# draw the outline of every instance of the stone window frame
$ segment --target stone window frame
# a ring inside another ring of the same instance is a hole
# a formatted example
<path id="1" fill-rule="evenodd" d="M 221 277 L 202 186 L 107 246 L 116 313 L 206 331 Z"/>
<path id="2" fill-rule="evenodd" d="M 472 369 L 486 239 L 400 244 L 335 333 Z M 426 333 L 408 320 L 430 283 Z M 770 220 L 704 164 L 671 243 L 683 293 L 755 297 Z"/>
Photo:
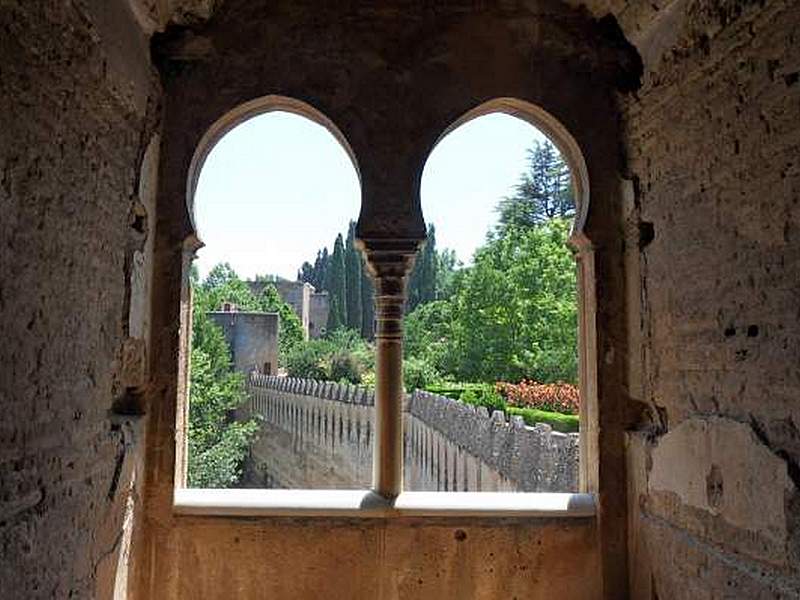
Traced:
<path id="1" fill-rule="evenodd" d="M 589 206 L 589 178 L 586 163 L 577 141 L 555 117 L 534 104 L 513 98 L 498 98 L 482 103 L 458 118 L 439 136 L 431 150 L 453 130 L 480 116 L 501 112 L 527 122 L 544 134 L 557 147 L 570 168 L 576 199 L 576 212 L 569 241 L 576 251 L 578 311 L 578 364 L 581 399 L 580 486 L 576 493 L 475 492 L 415 492 L 402 490 L 402 309 L 405 298 L 405 278 L 412 264 L 418 241 L 398 240 L 396 244 L 358 239 L 376 284 L 376 406 L 372 488 L 368 490 L 248 489 L 208 489 L 186 488 L 188 412 L 188 383 L 192 305 L 188 274 L 196 251 L 203 245 L 198 236 L 191 236 L 184 242 L 181 290 L 180 349 L 173 511 L 182 515 L 253 516 L 429 517 L 444 516 L 467 517 L 505 516 L 512 517 L 595 517 L 599 475 L 597 408 L 597 383 L 596 314 L 594 248 L 584 232 Z M 208 129 L 195 149 L 187 175 L 187 210 L 194 231 L 194 198 L 201 170 L 212 149 L 230 130 L 253 117 L 275 111 L 290 112 L 323 126 L 345 149 L 361 181 L 361 174 L 355 153 L 340 129 L 321 112 L 305 102 L 283 96 L 269 95 L 246 102 L 221 117 Z"/>

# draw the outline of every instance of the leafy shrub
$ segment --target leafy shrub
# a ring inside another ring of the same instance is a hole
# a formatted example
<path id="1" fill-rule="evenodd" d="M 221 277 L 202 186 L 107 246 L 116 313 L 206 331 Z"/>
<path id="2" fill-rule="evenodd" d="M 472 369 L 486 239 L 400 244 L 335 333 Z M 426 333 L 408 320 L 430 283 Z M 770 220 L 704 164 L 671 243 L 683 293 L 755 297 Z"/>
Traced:
<path id="1" fill-rule="evenodd" d="M 435 394 L 441 395 L 456 400 L 460 400 L 463 393 L 468 390 L 473 391 L 476 396 L 481 394 L 493 387 L 489 384 L 481 383 L 447 382 L 436 382 L 436 383 L 426 386 L 425 390 Z"/>
<path id="2" fill-rule="evenodd" d="M 329 379 L 336 382 L 346 381 L 353 384 L 357 384 L 361 382 L 362 375 L 365 371 L 364 366 L 355 353 L 344 350 L 339 350 L 330 356 L 329 363 Z"/>
<path id="3" fill-rule="evenodd" d="M 506 412 L 510 415 L 517 415 L 522 416 L 526 424 L 532 426 L 538 423 L 545 423 L 549 425 L 556 431 L 566 433 L 579 432 L 579 419 L 577 415 L 567 415 L 560 413 L 540 410 L 532 408 L 528 408 L 508 407 Z"/>
<path id="4" fill-rule="evenodd" d="M 376 378 L 374 370 L 370 370 L 365 372 L 362 376 L 360 384 L 361 386 L 369 388 L 375 388 Z"/>
<path id="5" fill-rule="evenodd" d="M 285 362 L 287 373 L 290 377 L 310 378 L 319 380 L 338 381 L 345 381 L 358 384 L 366 372 L 374 368 L 374 351 L 354 330 L 338 329 L 325 338 L 306 341 L 293 346 L 287 354 Z"/>
<path id="6" fill-rule="evenodd" d="M 328 379 L 328 373 L 325 361 L 325 352 L 324 348 L 312 343 L 306 343 L 294 347 L 287 353 L 285 364 L 288 375 L 292 377 L 306 378 L 324 380 Z"/>
<path id="7" fill-rule="evenodd" d="M 578 415 L 580 404 L 580 397 L 578 389 L 575 385 L 564 383 L 541 384 L 534 381 L 524 380 L 517 384 L 502 382 L 496 384 L 496 389 L 507 401 L 510 406 L 522 408 L 531 408 L 570 415 Z"/>
<path id="8" fill-rule="evenodd" d="M 473 387 L 465 390 L 459 398 L 460 401 L 472 405 L 486 407 L 490 414 L 496 410 L 505 412 L 507 407 L 504 399 L 496 392 L 490 388 L 477 388 Z"/>
<path id="9" fill-rule="evenodd" d="M 190 487 L 221 488 L 234 486 L 241 477 L 243 464 L 250 444 L 258 433 L 258 424 L 253 420 L 233 422 L 232 417 L 247 399 L 243 375 L 230 369 L 230 352 L 221 330 L 202 312 L 196 312 L 194 316 L 191 357 L 188 438 L 188 483 Z"/>
<path id="10" fill-rule="evenodd" d="M 422 358 L 411 357 L 403 361 L 403 377 L 405 389 L 409 391 L 417 389 L 424 389 L 440 379 L 441 377 L 431 362 Z"/>

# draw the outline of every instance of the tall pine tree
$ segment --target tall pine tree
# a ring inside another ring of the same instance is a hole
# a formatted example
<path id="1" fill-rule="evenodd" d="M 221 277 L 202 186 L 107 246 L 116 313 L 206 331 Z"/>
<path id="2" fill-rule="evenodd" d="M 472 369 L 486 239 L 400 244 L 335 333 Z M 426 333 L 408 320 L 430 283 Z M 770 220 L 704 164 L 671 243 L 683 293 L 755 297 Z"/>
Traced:
<path id="1" fill-rule="evenodd" d="M 437 255 L 435 233 L 435 228 L 432 223 L 428 229 L 426 245 L 422 252 L 420 268 L 420 286 L 419 295 L 420 303 L 425 303 L 430 302 L 436 299 Z"/>
<path id="2" fill-rule="evenodd" d="M 330 258 L 330 263 L 326 270 L 325 288 L 329 293 L 330 309 L 327 330 L 334 331 L 347 325 L 347 288 L 346 275 L 344 242 L 341 233 L 336 238 L 333 252 Z"/>
<path id="3" fill-rule="evenodd" d="M 407 298 L 406 311 L 410 312 L 417 306 L 436 299 L 436 285 L 438 254 L 436 249 L 435 228 L 431 223 L 428 229 L 425 245 L 417 254 L 416 261 L 407 285 Z"/>
<path id="4" fill-rule="evenodd" d="M 314 266 L 306 260 L 301 266 L 300 270 L 298 270 L 297 281 L 302 282 L 306 282 L 314 285 Z"/>
<path id="5" fill-rule="evenodd" d="M 568 217 L 574 215 L 575 206 L 569 170 L 556 148 L 548 140 L 543 143 L 536 143 L 528 152 L 528 170 L 523 173 L 513 196 L 504 198 L 498 205 L 500 229 L 504 230 L 510 227 L 531 227 L 536 224 L 544 223 L 555 217 Z"/>
<path id="6" fill-rule="evenodd" d="M 362 282 L 362 266 L 360 252 L 355 246 L 355 229 L 356 223 L 350 220 L 345 248 L 346 296 L 347 301 L 346 308 L 346 321 L 347 327 L 360 332 L 362 327 L 362 294 L 361 290 Z"/>

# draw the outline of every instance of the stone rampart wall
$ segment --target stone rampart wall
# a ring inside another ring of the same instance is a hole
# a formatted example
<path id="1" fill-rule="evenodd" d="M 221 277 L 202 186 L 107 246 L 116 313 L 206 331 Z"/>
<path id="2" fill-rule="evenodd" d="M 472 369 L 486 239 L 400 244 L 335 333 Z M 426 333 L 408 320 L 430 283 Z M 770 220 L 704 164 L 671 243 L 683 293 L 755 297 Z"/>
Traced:
<path id="1" fill-rule="evenodd" d="M 326 382 L 253 374 L 249 379 L 250 397 L 249 413 L 260 416 L 263 421 L 259 438 L 252 444 L 243 484 L 248 487 L 293 488 L 365 488 L 370 486 L 372 468 L 373 406 L 374 395 L 363 389 Z"/>
<path id="2" fill-rule="evenodd" d="M 405 488 L 412 490 L 468 491 L 576 491 L 578 484 L 578 434 L 554 433 L 548 425 L 526 426 L 519 417 L 507 422 L 499 410 L 490 416 L 486 408 L 476 408 L 450 399 L 425 392 L 416 392 L 407 396 L 404 413 L 405 449 Z M 262 417 L 262 434 L 253 445 L 244 484 L 251 487 L 368 488 L 371 482 L 374 402 L 374 392 L 360 387 L 320 381 L 254 375 L 250 379 L 251 400 L 249 412 Z"/>
<path id="3" fill-rule="evenodd" d="M 445 446 L 434 453 L 435 462 L 444 463 L 443 486 L 434 489 L 455 490 L 512 490 L 532 492 L 563 491 L 578 491 L 579 434 L 557 433 L 548 425 L 527 426 L 519 415 L 508 420 L 502 411 L 495 411 L 490 415 L 485 407 L 476 407 L 423 391 L 417 391 L 409 396 L 406 408 L 406 443 L 410 435 L 413 456 L 421 452 L 425 463 L 426 430 L 441 439 L 438 446 Z M 471 478 L 470 459 L 475 460 L 480 466 L 474 482 Z"/>

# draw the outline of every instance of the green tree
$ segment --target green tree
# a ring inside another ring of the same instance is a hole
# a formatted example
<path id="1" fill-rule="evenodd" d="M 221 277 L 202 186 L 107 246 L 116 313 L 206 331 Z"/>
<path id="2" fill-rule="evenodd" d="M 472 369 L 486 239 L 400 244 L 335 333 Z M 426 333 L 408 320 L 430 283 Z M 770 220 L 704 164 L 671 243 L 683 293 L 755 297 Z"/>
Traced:
<path id="1" fill-rule="evenodd" d="M 334 331 L 339 328 L 347 327 L 347 290 L 344 243 L 341 233 L 336 239 L 330 264 L 327 270 L 325 288 L 329 293 L 330 309 L 327 330 Z"/>
<path id="2" fill-rule="evenodd" d="M 306 260 L 301 266 L 297 274 L 297 281 L 311 283 L 309 284 L 314 285 L 314 266 Z"/>
<path id="3" fill-rule="evenodd" d="M 257 311 L 257 303 L 255 297 L 247 284 L 240 279 L 229 263 L 220 263 L 213 267 L 199 288 L 204 292 L 199 298 L 195 305 L 197 307 L 202 306 L 203 310 L 207 312 L 221 309 L 223 303 L 228 302 L 234 304 L 239 310 L 248 311 Z"/>
<path id="4" fill-rule="evenodd" d="M 569 228 L 569 219 L 554 219 L 546 223 L 532 227 L 506 229 L 505 234 L 490 241 L 476 253 L 474 266 L 465 273 L 452 304 L 453 334 L 453 351 L 456 355 L 457 375 L 467 380 L 494 381 L 500 379 L 512 381 L 528 378 L 542 382 L 577 381 L 577 320 L 576 275 L 574 259 L 567 243 Z"/>
<path id="5" fill-rule="evenodd" d="M 433 301 L 436 296 L 436 282 L 438 262 L 438 255 L 436 247 L 435 227 L 432 223 L 428 228 L 427 237 L 427 241 L 422 253 L 422 259 L 420 265 L 420 292 L 419 290 L 420 303 L 425 303 Z"/>
<path id="6" fill-rule="evenodd" d="M 575 205 L 569 170 L 558 151 L 550 141 L 542 143 L 537 142 L 528 152 L 528 168 L 521 176 L 519 183 L 515 187 L 515 194 L 502 200 L 498 206 L 500 229 L 511 227 L 530 227 L 536 224 L 542 224 L 553 218 L 565 218 L 575 215 Z"/>
<path id="7" fill-rule="evenodd" d="M 345 248 L 346 315 L 346 323 L 348 328 L 361 331 L 363 319 L 362 308 L 362 264 L 361 253 L 355 246 L 355 229 L 356 223 L 350 220 Z"/>
<path id="8" fill-rule="evenodd" d="M 435 282 L 435 298 L 439 300 L 449 298 L 453 293 L 455 289 L 456 273 L 464 266 L 458 260 L 454 250 L 446 248 L 437 253 L 437 262 Z"/>
<path id="9" fill-rule="evenodd" d="M 577 377 L 577 325 L 576 280 L 574 258 L 566 243 L 569 233 L 569 220 L 554 219 L 544 224 L 521 228 L 508 228 L 494 236 L 476 252 L 473 267 L 457 270 L 452 276 L 450 297 L 417 306 L 405 319 L 405 360 L 416 359 L 415 368 L 420 372 L 427 365 L 446 378 L 493 383 L 498 380 L 517 381 L 526 377 L 542 382 L 575 381 Z"/>
<path id="10" fill-rule="evenodd" d="M 362 315 L 362 321 L 360 330 L 363 338 L 370 339 L 374 339 L 374 288 L 373 283 L 364 259 L 362 257 L 361 270 L 361 293 Z"/>
<path id="11" fill-rule="evenodd" d="M 436 247 L 435 228 L 432 223 L 428 228 L 424 246 L 417 254 L 416 261 L 407 285 L 407 300 L 406 309 L 409 313 L 418 305 L 434 300 L 436 296 L 436 283 L 438 264 L 438 253 Z"/>
<path id="12" fill-rule="evenodd" d="M 287 371 L 290 376 L 336 381 L 347 381 L 353 383 L 360 383 L 364 374 L 374 369 L 374 350 L 360 335 L 359 331 L 341 328 L 331 332 L 324 338 L 315 339 L 296 346 L 289 354 L 287 362 Z"/>
<path id="13" fill-rule="evenodd" d="M 283 367 L 287 355 L 293 348 L 304 341 L 304 333 L 302 323 L 292 307 L 281 298 L 275 286 L 270 284 L 264 287 L 256 301 L 258 310 L 262 312 L 276 312 L 279 316 L 279 362 Z"/>
<path id="14" fill-rule="evenodd" d="M 404 332 L 405 337 L 404 350 L 404 355 L 406 359 L 416 358 L 426 362 L 437 372 L 442 374 L 456 371 L 452 358 L 451 347 L 453 340 L 452 303 L 444 299 L 420 305 L 406 317 Z"/>
<path id="15" fill-rule="evenodd" d="M 314 266 L 314 280 L 311 282 L 315 289 L 320 291 L 324 289 L 327 273 L 330 263 L 330 258 L 327 247 L 325 247 L 318 254 Z"/>
<path id="16" fill-rule="evenodd" d="M 258 431 L 258 424 L 254 420 L 236 421 L 231 416 L 247 399 L 243 375 L 232 370 L 230 351 L 221 330 L 208 318 L 206 311 L 197 309 L 211 303 L 201 286 L 194 288 L 195 308 L 193 312 L 192 343 L 190 370 L 188 444 L 188 483 L 190 487 L 230 487 L 236 484 L 241 477 L 242 465 L 250 444 Z M 224 286 L 228 281 L 215 279 L 216 283 Z"/>

